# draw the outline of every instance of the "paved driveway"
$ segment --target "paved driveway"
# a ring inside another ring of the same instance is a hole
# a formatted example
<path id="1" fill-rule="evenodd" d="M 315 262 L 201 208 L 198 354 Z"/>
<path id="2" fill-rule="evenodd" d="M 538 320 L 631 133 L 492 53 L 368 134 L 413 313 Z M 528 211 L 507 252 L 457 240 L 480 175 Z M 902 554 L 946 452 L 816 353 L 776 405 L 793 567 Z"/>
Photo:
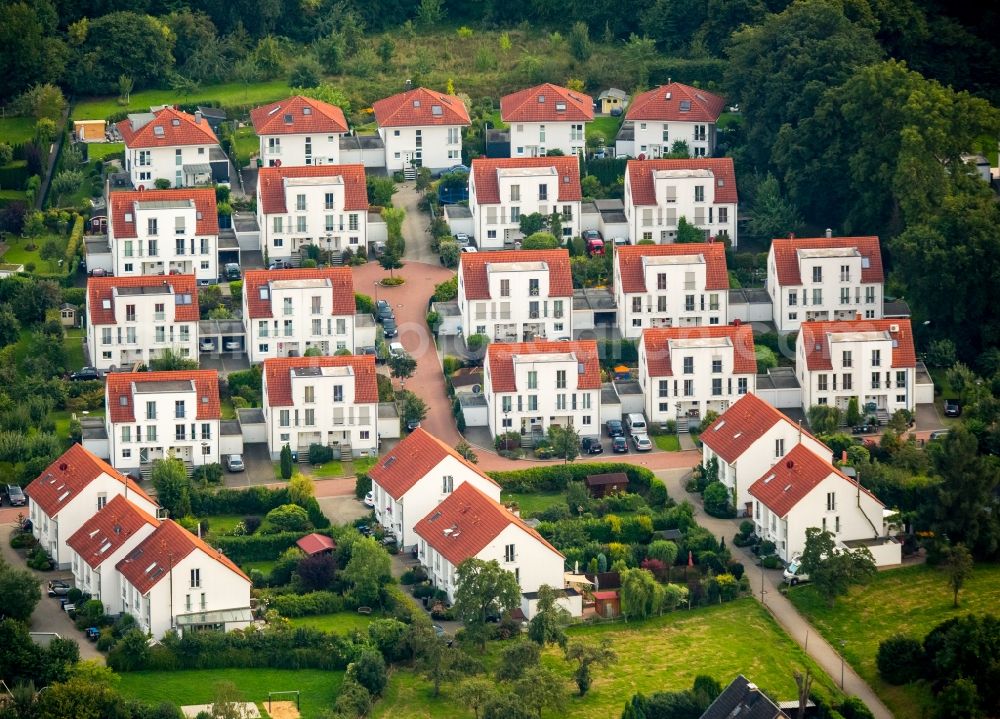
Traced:
<path id="1" fill-rule="evenodd" d="M 199 358 L 199 365 L 201 369 L 212 369 L 218 371 L 221 376 L 225 377 L 232 372 L 245 370 L 250 367 L 248 356 L 242 352 L 233 353 L 228 351 L 222 353 L 202 353 Z"/>
<path id="2" fill-rule="evenodd" d="M 431 237 L 428 231 L 430 220 L 429 215 L 419 210 L 418 205 L 422 193 L 417 192 L 414 182 L 407 182 L 397 185 L 397 190 L 393 197 L 393 206 L 406 210 L 406 214 L 402 230 L 406 245 L 404 259 L 416 262 L 421 262 L 431 264 L 440 264 L 439 257 L 436 253 L 432 252 L 430 247 Z"/>
<path id="3" fill-rule="evenodd" d="M 245 472 L 232 473 L 224 469 L 223 482 L 226 487 L 233 488 L 245 488 L 251 486 L 274 484 L 281 481 L 276 478 L 274 469 L 275 463 L 271 461 L 268 449 L 265 443 L 244 444 L 243 458 L 245 467 Z"/>

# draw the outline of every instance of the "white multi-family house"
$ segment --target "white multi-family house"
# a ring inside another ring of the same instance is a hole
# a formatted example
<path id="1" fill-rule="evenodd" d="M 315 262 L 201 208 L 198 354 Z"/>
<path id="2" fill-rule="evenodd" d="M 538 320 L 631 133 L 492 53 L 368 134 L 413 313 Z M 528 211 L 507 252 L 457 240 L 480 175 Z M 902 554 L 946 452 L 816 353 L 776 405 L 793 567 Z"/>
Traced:
<path id="1" fill-rule="evenodd" d="M 352 272 L 349 268 L 307 268 L 283 270 L 249 270 L 244 274 L 243 292 L 244 324 L 248 357 L 254 364 L 269 358 L 302 356 L 310 348 L 318 348 L 322 354 L 331 354 L 343 349 L 355 351 L 355 302 Z"/>
<path id="2" fill-rule="evenodd" d="M 229 184 L 229 162 L 219 145 L 217 137 L 207 121 L 199 112 L 191 115 L 168 106 L 154 112 L 133 114 L 116 124 L 125 144 L 125 168 L 135 189 L 152 188 L 157 180 L 167 180 L 175 188 L 201 185 Z"/>
<path id="3" fill-rule="evenodd" d="M 95 599 L 101 601 L 109 614 L 116 613 L 118 608 L 122 608 L 121 593 L 121 577 L 116 568 L 117 563 L 153 532 L 160 523 L 156 516 L 145 511 L 123 495 L 116 495 L 89 519 L 68 539 L 67 544 L 71 552 L 71 564 L 75 586 Z"/>
<path id="4" fill-rule="evenodd" d="M 231 559 L 170 519 L 162 521 L 156 529 L 118 562 L 116 567 L 121 576 L 121 594 L 115 602 L 109 602 L 105 605 L 133 616 L 141 630 L 159 640 L 171 629 L 181 633 L 207 629 L 227 631 L 246 628 L 253 620 L 250 604 L 251 581 Z"/>
<path id="5" fill-rule="evenodd" d="M 302 454 L 307 454 L 311 445 L 316 444 L 339 448 L 343 457 L 376 455 L 378 447 L 378 394 L 374 355 L 343 356 L 288 357 L 267 359 L 263 362 L 262 395 L 267 442 L 272 459 L 277 459 L 285 445 Z"/>
<path id="6" fill-rule="evenodd" d="M 259 156 L 264 167 L 285 166 L 335 165 L 339 164 L 341 138 L 348 130 L 346 118 L 341 108 L 318 100 L 301 96 L 295 96 L 253 109 L 249 117 L 260 142 Z"/>
<path id="7" fill-rule="evenodd" d="M 806 321 L 853 320 L 858 314 L 867 319 L 883 319 L 883 267 L 878 236 L 863 237 L 774 239 L 768 252 L 767 289 L 772 301 L 773 320 L 779 332 L 794 332 Z"/>
<path id="8" fill-rule="evenodd" d="M 713 326 L 644 329 L 639 345 L 639 380 L 644 396 L 647 421 L 661 423 L 671 420 L 696 424 L 708 411 L 723 412 L 742 396 L 755 391 L 756 367 L 752 328 L 748 325 Z"/>
<path id="9" fill-rule="evenodd" d="M 498 343 L 489 345 L 484 366 L 484 393 L 487 404 L 488 425 L 493 436 L 509 432 L 544 436 L 550 425 L 571 426 L 582 436 L 600 436 L 601 376 L 596 342 L 592 340 L 568 342 L 543 341 L 524 343 Z"/>
<path id="10" fill-rule="evenodd" d="M 375 516 L 385 530 L 394 534 L 400 547 L 416 547 L 418 540 L 414 533 L 414 526 L 463 484 L 470 484 L 496 502 L 500 501 L 501 487 L 480 469 L 460 455 L 451 447 L 421 428 L 417 428 L 385 455 L 369 472 L 372 482 Z"/>
<path id="11" fill-rule="evenodd" d="M 777 555 L 786 563 L 805 549 L 806 529 L 814 527 L 831 532 L 838 543 L 876 539 L 884 535 L 883 517 L 884 505 L 857 481 L 848 477 L 826 459 L 820 457 L 801 443 L 789 450 L 782 460 L 777 462 L 750 486 L 749 493 L 753 499 L 753 520 L 757 537 L 775 542 Z"/>
<path id="12" fill-rule="evenodd" d="M 727 323 L 729 282 L 724 244 L 715 242 L 705 243 L 650 245 L 628 245 L 615 248 L 613 271 L 614 294 L 618 311 L 618 326 L 624 338 L 638 338 L 646 328 L 682 326 L 722 325 Z"/>
<path id="13" fill-rule="evenodd" d="M 544 584 L 558 590 L 563 589 L 565 557 L 531 527 L 493 498 L 484 493 L 470 482 L 461 485 L 415 524 L 414 533 L 419 540 L 417 556 L 435 587 L 447 593 L 449 600 L 454 601 L 457 584 L 457 568 L 464 561 L 473 558 L 488 562 L 495 561 L 503 569 L 513 574 L 523 594 L 534 593 Z M 522 607 L 530 607 L 530 603 L 522 600 Z"/>
<path id="14" fill-rule="evenodd" d="M 461 317 L 461 330 L 466 338 L 474 334 L 484 334 L 494 341 L 530 341 L 536 339 L 572 338 L 573 287 L 568 251 L 564 249 L 550 250 L 499 251 L 486 253 L 462 253 L 458 273 L 458 304 Z"/>
<path id="15" fill-rule="evenodd" d="M 625 118 L 625 122 L 616 142 L 616 155 L 621 156 L 658 158 L 671 152 L 675 142 L 682 141 L 687 144 L 689 154 L 694 157 L 713 156 L 716 144 L 716 124 L 725 107 L 725 99 L 712 93 L 680 83 L 670 83 L 637 95 L 630 103 Z"/>
<path id="16" fill-rule="evenodd" d="M 321 250 L 339 254 L 348 249 L 367 253 L 367 220 L 368 200 L 363 165 L 321 165 L 314 166 L 261 168 L 257 183 L 257 214 L 262 249 L 269 260 L 285 260 L 297 265 L 304 258 L 302 254 L 306 245 L 315 245 Z"/>
<path id="17" fill-rule="evenodd" d="M 523 238 L 519 223 L 522 217 L 537 213 L 549 218 L 553 213 L 559 213 L 561 228 L 558 233 L 560 241 L 580 235 L 582 191 L 580 181 L 579 160 L 575 155 L 531 158 L 477 158 L 472 161 L 472 170 L 469 176 L 469 206 L 472 217 L 474 234 L 480 249 L 499 249 Z"/>
<path id="18" fill-rule="evenodd" d="M 108 221 L 108 237 L 112 258 L 112 271 L 115 276 L 166 275 L 171 274 L 194 275 L 200 285 L 218 281 L 218 243 L 219 229 L 215 190 L 191 189 L 110 192 Z"/>
<path id="19" fill-rule="evenodd" d="M 737 219 L 738 197 L 734 167 L 732 158 L 699 158 L 691 159 L 631 160 L 627 162 L 624 185 L 624 211 L 633 245 L 643 240 L 651 240 L 658 244 L 668 244 L 676 241 L 678 225 L 681 218 L 703 231 L 705 238 L 728 236 L 733 248 L 737 245 Z"/>
<path id="20" fill-rule="evenodd" d="M 753 393 L 748 393 L 733 404 L 700 434 L 703 451 L 703 463 L 706 467 L 714 458 L 718 466 L 718 478 L 730 491 L 732 505 L 744 509 L 746 517 L 751 516 L 752 508 L 749 487 L 794 447 L 801 445 L 828 462 L 832 459 L 832 451 L 797 423 Z"/>
<path id="21" fill-rule="evenodd" d="M 426 167 L 435 170 L 446 169 L 462 162 L 462 128 L 470 125 L 469 114 L 462 100 L 458 97 L 420 87 L 376 101 L 372 107 L 385 150 L 385 167 L 390 172 L 412 168 Z"/>
<path id="22" fill-rule="evenodd" d="M 194 275 L 170 275 L 166 276 L 110 277 L 93 277 L 88 280 L 87 301 L 87 344 L 91 366 L 104 370 L 114 367 L 128 367 L 137 362 L 147 364 L 168 350 L 183 358 L 198 359 L 199 308 L 196 281 Z"/>
<path id="23" fill-rule="evenodd" d="M 796 346 L 796 373 L 802 392 L 802 407 L 807 410 L 814 405 L 830 405 L 846 412 L 851 398 L 858 398 L 859 410 L 869 416 L 874 415 L 884 424 L 896 410 L 904 409 L 913 412 L 916 408 L 916 356 L 911 322 L 906 319 L 890 319 L 876 320 L 856 319 L 851 321 L 802 323 Z"/>
<path id="24" fill-rule="evenodd" d="M 133 480 L 123 475 L 101 459 L 77 444 L 73 444 L 34 480 L 28 486 L 25 491 L 29 500 L 29 516 L 34 536 L 61 570 L 71 567 L 72 553 L 67 547 L 67 540 L 97 512 L 116 496 L 120 494 L 148 514 L 156 515 L 157 506 Z"/>
<path id="25" fill-rule="evenodd" d="M 217 371 L 212 370 L 179 370 L 169 371 L 108 374 L 106 381 L 106 413 L 105 423 L 111 464 L 124 471 L 139 470 L 144 476 L 150 473 L 154 460 L 174 457 L 194 467 L 220 462 L 220 402 Z"/>
<path id="26" fill-rule="evenodd" d="M 558 150 L 569 156 L 583 155 L 586 145 L 585 129 L 587 123 L 594 119 L 593 99 L 588 95 L 549 83 L 545 83 L 534 87 L 527 88 L 501 98 L 500 108 L 502 121 L 510 126 L 510 154 L 512 158 L 529 157 L 542 157 L 552 150 Z"/>

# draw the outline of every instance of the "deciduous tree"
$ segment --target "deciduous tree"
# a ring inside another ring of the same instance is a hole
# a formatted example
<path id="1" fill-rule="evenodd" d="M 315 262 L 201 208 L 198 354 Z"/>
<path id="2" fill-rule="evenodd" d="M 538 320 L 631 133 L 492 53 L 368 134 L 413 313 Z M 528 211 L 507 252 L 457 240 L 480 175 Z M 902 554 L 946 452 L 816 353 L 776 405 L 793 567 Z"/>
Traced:
<path id="1" fill-rule="evenodd" d="M 566 649 L 565 654 L 567 660 L 576 663 L 576 668 L 574 676 L 580 696 L 584 696 L 591 687 L 593 667 L 605 667 L 616 661 L 618 657 L 609 640 L 605 639 L 599 643 L 595 643 L 583 640 L 574 640 L 569 643 Z"/>
<path id="2" fill-rule="evenodd" d="M 454 611 L 457 619 L 463 622 L 467 636 L 484 651 L 488 633 L 487 622 L 490 618 L 501 616 L 520 605 L 521 591 L 514 574 L 502 568 L 496 560 L 486 561 L 472 558 L 464 561 L 457 567 L 456 578 L 458 586 L 455 595 Z"/>
<path id="3" fill-rule="evenodd" d="M 971 576 L 973 569 L 973 559 L 971 553 L 964 545 L 959 544 L 949 548 L 943 567 L 950 587 L 953 591 L 953 608 L 959 608 L 959 594 L 967 579 Z"/>
<path id="4" fill-rule="evenodd" d="M 851 585 L 862 583 L 875 574 L 876 567 L 870 551 L 864 547 L 853 550 L 837 550 L 833 536 L 830 532 L 811 527 L 806 530 L 806 540 L 801 559 L 801 571 L 809 576 L 819 592 L 832 607 L 837 596 L 845 595 Z"/>
<path id="5" fill-rule="evenodd" d="M 563 591 L 555 589 L 548 585 L 539 586 L 535 614 L 530 621 L 528 627 L 528 635 L 531 640 L 543 646 L 552 643 L 565 648 L 567 640 L 565 629 L 571 621 L 571 615 L 557 600 L 564 595 Z"/>
<path id="6" fill-rule="evenodd" d="M 375 539 L 363 537 L 353 542 L 351 549 L 351 557 L 342 573 L 343 578 L 352 585 L 351 593 L 359 605 L 372 606 L 382 606 L 382 589 L 391 579 L 391 559 L 383 547 Z"/>

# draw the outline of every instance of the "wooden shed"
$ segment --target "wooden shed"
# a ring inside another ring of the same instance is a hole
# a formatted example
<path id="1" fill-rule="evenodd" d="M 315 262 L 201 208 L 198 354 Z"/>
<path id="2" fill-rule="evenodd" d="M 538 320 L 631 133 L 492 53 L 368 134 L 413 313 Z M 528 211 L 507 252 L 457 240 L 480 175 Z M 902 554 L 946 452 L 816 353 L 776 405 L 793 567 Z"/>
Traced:
<path id="1" fill-rule="evenodd" d="M 316 533 L 312 533 L 299 539 L 296 543 L 299 548 L 309 556 L 332 553 L 336 546 L 334 540 L 327 536 Z"/>
<path id="2" fill-rule="evenodd" d="M 63 303 L 60 307 L 60 322 L 63 327 L 75 327 L 77 324 L 77 308 L 75 305 L 68 303 Z"/>
<path id="3" fill-rule="evenodd" d="M 619 592 L 616 590 L 595 591 L 592 595 L 595 603 L 595 613 L 604 618 L 614 618 L 620 615 L 620 603 Z"/>
<path id="4" fill-rule="evenodd" d="M 595 498 L 599 498 L 609 495 L 623 493 L 627 491 L 629 482 L 627 474 L 620 472 L 618 473 L 609 473 L 593 475 L 588 475 L 585 480 L 586 485 L 591 496 Z"/>

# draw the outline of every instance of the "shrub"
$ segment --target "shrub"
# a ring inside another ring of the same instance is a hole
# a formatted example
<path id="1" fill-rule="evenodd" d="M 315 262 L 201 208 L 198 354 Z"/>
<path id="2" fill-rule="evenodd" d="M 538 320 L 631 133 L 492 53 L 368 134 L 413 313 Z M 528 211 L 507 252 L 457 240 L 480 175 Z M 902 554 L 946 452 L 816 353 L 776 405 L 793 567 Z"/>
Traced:
<path id="1" fill-rule="evenodd" d="M 355 489 L 355 497 L 358 499 L 363 499 L 372 489 L 372 482 L 370 476 L 366 473 L 361 472 L 356 476 Z"/>
<path id="2" fill-rule="evenodd" d="M 303 594 L 280 594 L 268 595 L 269 608 L 274 610 L 284 617 L 291 618 L 324 614 L 331 614 L 345 611 L 345 602 L 343 596 L 337 593 L 329 591 L 313 591 Z"/>
<path id="3" fill-rule="evenodd" d="M 308 530 L 312 528 L 308 513 L 305 509 L 297 505 L 287 504 L 269 511 L 265 518 L 264 522 L 278 532 L 296 532 Z"/>
<path id="4" fill-rule="evenodd" d="M 320 465 L 330 461 L 333 459 L 333 451 L 331 447 L 321 444 L 311 444 L 309 448 L 309 462 L 313 465 Z"/>
<path id="5" fill-rule="evenodd" d="M 238 564 L 242 564 L 246 562 L 267 561 L 273 559 L 289 548 L 295 546 L 296 541 L 307 533 L 306 532 L 284 532 L 268 534 L 256 534 L 248 536 L 221 536 L 213 537 L 213 546 L 219 549 L 229 558 Z"/>
<path id="6" fill-rule="evenodd" d="M 494 471 L 487 474 L 509 492 L 561 491 L 566 489 L 568 482 L 573 481 L 583 482 L 587 475 L 619 472 L 623 472 L 628 476 L 630 489 L 639 494 L 647 494 L 654 476 L 650 470 L 640 466 L 619 462 L 589 462 L 578 464 L 564 464 L 548 467 L 537 467 L 521 470 Z"/>
<path id="7" fill-rule="evenodd" d="M 776 569 L 781 566 L 781 562 L 780 558 L 776 555 L 771 554 L 764 557 L 761 563 L 764 568 L 769 569 Z"/>
<path id="8" fill-rule="evenodd" d="M 704 508 L 707 514 L 714 517 L 724 518 L 735 517 L 735 512 L 729 502 L 730 496 L 728 489 L 720 482 L 712 482 L 705 489 L 703 493 Z"/>
<path id="9" fill-rule="evenodd" d="M 876 661 L 880 676 L 887 682 L 894 685 L 901 685 L 916 681 L 922 677 L 925 661 L 924 649 L 919 641 L 906 636 L 897 634 L 879 643 Z"/>
<path id="10" fill-rule="evenodd" d="M 223 476 L 223 468 L 221 464 L 217 463 L 210 463 L 212 464 L 200 465 L 195 467 L 192 473 L 192 481 L 196 483 L 209 484 L 221 484 Z"/>
<path id="11" fill-rule="evenodd" d="M 349 673 L 358 683 L 369 691 L 374 696 L 380 696 L 388 680 L 388 675 L 385 660 L 381 653 L 374 649 L 364 649 L 349 668 Z"/>
<path id="12" fill-rule="evenodd" d="M 774 554 L 776 547 L 775 543 L 770 540 L 766 540 L 761 542 L 759 546 L 759 555 L 763 557 L 768 556 Z"/>

